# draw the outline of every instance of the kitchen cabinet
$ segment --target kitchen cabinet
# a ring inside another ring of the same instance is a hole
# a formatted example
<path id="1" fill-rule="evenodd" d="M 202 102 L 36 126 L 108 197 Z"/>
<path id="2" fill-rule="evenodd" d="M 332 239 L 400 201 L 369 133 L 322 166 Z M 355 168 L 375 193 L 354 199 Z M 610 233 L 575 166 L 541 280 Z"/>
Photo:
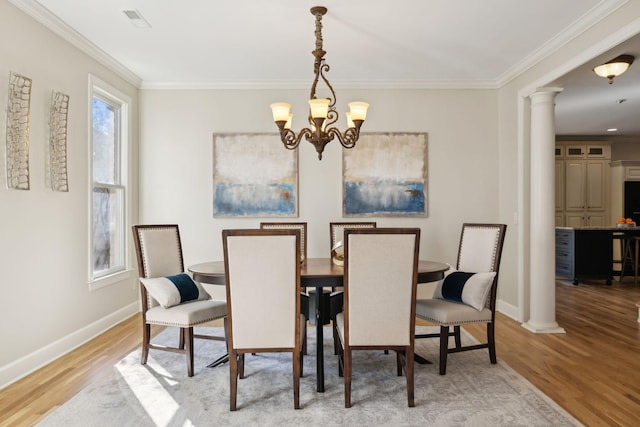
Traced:
<path id="1" fill-rule="evenodd" d="M 556 226 L 578 227 L 585 226 L 607 226 L 610 222 L 609 206 L 610 196 L 609 186 L 610 176 L 610 143 L 598 143 L 580 144 L 572 143 L 556 147 Z"/>
<path id="2" fill-rule="evenodd" d="M 578 285 L 580 279 L 598 279 L 605 280 L 607 285 L 611 285 L 613 273 L 613 260 L 612 247 L 615 228 L 604 228 L 580 229 L 564 227 L 557 227 L 556 232 L 556 275 L 570 279 L 574 285 Z"/>

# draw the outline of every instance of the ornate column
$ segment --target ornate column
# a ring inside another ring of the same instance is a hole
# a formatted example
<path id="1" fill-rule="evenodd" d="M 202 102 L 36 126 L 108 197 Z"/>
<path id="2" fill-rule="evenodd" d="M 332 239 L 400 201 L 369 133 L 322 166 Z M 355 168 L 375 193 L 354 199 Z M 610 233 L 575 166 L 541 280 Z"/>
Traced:
<path id="1" fill-rule="evenodd" d="M 531 129 L 530 146 L 531 158 L 530 209 L 531 213 L 530 236 L 530 319 L 522 326 L 531 331 L 538 333 L 565 333 L 564 329 L 559 327 L 556 321 L 555 280 L 555 159 L 555 96 L 563 89 L 550 87 L 539 89 L 530 96 L 531 106 Z"/>

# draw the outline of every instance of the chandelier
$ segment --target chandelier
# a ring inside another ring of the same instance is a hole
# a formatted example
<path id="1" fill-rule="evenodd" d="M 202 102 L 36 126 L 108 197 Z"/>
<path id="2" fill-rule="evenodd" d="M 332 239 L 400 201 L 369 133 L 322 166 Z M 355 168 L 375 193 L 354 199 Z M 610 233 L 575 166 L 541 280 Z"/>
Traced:
<path id="1" fill-rule="evenodd" d="M 325 63 L 322 36 L 322 17 L 327 11 L 327 7 L 317 6 L 310 9 L 311 13 L 316 17 L 315 34 L 316 38 L 315 49 L 312 53 L 315 58 L 314 67 L 315 77 L 310 91 L 308 122 L 311 127 L 301 129 L 297 135 L 290 128 L 293 115 L 290 111 L 291 105 L 285 102 L 279 102 L 271 104 L 274 121 L 278 127 L 282 143 L 288 149 L 296 149 L 304 136 L 315 148 L 321 161 L 325 146 L 336 137 L 344 148 L 353 148 L 358 140 L 361 126 L 365 119 L 369 104 L 365 102 L 353 102 L 349 103 L 350 112 L 345 113 L 347 121 L 347 128 L 343 133 L 335 127 L 328 127 L 337 121 L 339 115 L 335 108 L 336 97 L 333 88 L 327 79 L 324 73 L 329 71 L 330 67 Z M 316 95 L 316 88 L 321 77 L 332 95 L 328 98 L 318 99 Z"/>

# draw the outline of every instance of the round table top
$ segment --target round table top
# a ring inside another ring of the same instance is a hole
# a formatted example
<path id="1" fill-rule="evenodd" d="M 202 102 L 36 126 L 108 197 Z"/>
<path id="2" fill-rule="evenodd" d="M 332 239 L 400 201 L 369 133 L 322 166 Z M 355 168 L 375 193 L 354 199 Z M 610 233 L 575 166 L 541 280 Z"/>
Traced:
<path id="1" fill-rule="evenodd" d="M 344 274 L 344 270 L 342 266 L 338 266 L 333 263 L 330 258 L 309 258 L 301 263 L 301 278 L 306 282 L 315 278 L 320 279 L 325 279 L 329 278 L 340 279 Z M 194 276 L 194 279 L 205 283 L 220 284 L 224 284 L 225 269 L 223 261 L 213 261 L 191 265 L 188 269 Z M 418 282 L 423 283 L 435 281 L 441 279 L 450 266 L 444 263 L 426 260 L 420 260 L 418 267 Z"/>

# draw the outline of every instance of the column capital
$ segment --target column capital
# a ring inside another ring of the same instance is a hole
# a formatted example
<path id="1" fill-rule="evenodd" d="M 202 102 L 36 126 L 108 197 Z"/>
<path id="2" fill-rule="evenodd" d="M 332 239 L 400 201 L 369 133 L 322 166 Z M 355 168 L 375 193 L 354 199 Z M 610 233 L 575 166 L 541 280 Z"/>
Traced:
<path id="1" fill-rule="evenodd" d="M 529 95 L 529 98 L 533 99 L 534 97 L 537 98 L 541 96 L 547 97 L 547 98 L 551 99 L 555 98 L 555 96 L 563 91 L 563 88 L 557 87 L 541 87 L 536 89 L 536 91 Z"/>

